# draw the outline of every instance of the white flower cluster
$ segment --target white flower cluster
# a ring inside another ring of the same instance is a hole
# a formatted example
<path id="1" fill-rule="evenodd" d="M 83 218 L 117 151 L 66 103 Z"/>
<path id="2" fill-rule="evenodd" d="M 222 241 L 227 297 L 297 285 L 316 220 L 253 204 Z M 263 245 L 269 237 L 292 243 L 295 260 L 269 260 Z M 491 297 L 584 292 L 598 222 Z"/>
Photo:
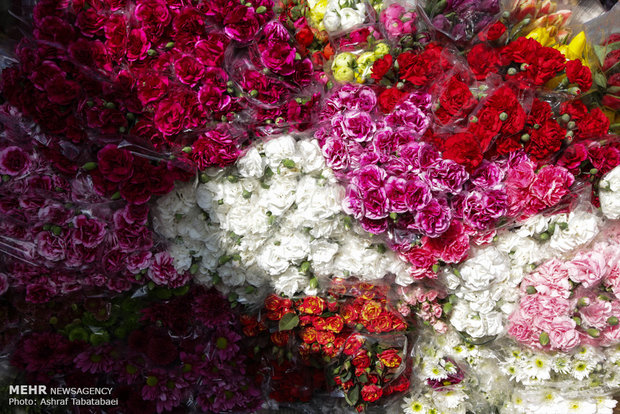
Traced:
<path id="1" fill-rule="evenodd" d="M 469 335 L 474 338 L 482 338 L 503 333 L 509 316 L 518 302 L 520 294 L 517 288 L 523 277 L 541 263 L 553 257 L 562 257 L 592 241 L 599 232 L 602 226 L 601 220 L 596 214 L 576 209 L 568 214 L 563 213 L 550 216 L 538 215 L 531 218 L 517 229 L 500 233 L 493 244 L 472 250 L 470 258 L 461 264 L 458 269 L 445 270 L 442 276 L 444 283 L 457 298 L 449 321 L 456 329 Z"/>
<path id="2" fill-rule="evenodd" d="M 292 296 L 298 293 L 317 294 L 318 279 L 353 276 L 366 280 L 381 278 L 388 274 L 396 275 L 396 281 L 405 284 L 410 280 L 409 265 L 383 246 L 379 240 L 365 232 L 342 212 L 341 203 L 345 192 L 325 164 L 316 140 L 297 140 L 290 136 L 282 136 L 254 146 L 238 161 L 236 167 L 226 173 L 211 171 L 202 176 L 202 183 L 182 186 L 159 200 L 156 210 L 155 228 L 171 241 L 170 253 L 178 270 L 190 270 L 200 282 L 208 285 L 217 284 L 225 291 L 233 292 L 246 301 L 260 300 L 256 288 L 272 286 L 279 293 Z"/>
<path id="3" fill-rule="evenodd" d="M 330 0 L 327 6 L 322 22 L 323 26 L 327 32 L 334 33 L 332 32 L 349 31 L 364 23 L 366 20 L 367 12 L 365 2 L 360 0 Z"/>
<path id="4" fill-rule="evenodd" d="M 620 166 L 618 166 L 604 176 L 599 185 L 599 198 L 602 212 L 609 219 L 615 220 L 620 218 Z"/>
<path id="5" fill-rule="evenodd" d="M 404 398 L 401 407 L 403 413 L 410 414 L 485 412 L 497 412 L 501 414 L 527 413 L 532 414 L 544 412 L 549 413 L 611 414 L 616 403 L 611 395 L 620 385 L 620 347 L 602 349 L 583 347 L 573 354 L 560 353 L 552 354 L 524 349 L 508 339 L 481 345 L 474 345 L 465 341 L 451 328 L 445 335 L 439 335 L 431 331 L 424 332 L 413 351 L 415 361 L 413 383 L 410 393 Z M 426 380 L 440 378 L 445 371 L 446 361 L 456 366 L 465 375 L 461 383 L 433 389 Z"/>

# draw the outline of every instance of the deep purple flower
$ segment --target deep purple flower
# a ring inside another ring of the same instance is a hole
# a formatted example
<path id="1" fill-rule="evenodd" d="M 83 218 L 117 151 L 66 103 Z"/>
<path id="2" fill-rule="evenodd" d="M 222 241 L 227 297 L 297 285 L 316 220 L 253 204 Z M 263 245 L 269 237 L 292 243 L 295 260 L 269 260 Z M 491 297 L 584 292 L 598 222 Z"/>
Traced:
<path id="1" fill-rule="evenodd" d="M 353 110 L 345 113 L 340 117 L 335 117 L 332 121 L 332 126 L 335 128 L 339 128 L 343 139 L 350 139 L 360 143 L 369 141 L 371 140 L 376 129 L 376 126 L 370 114 L 361 111 Z"/>
<path id="2" fill-rule="evenodd" d="M 363 196 L 360 190 L 355 186 L 351 185 L 347 187 L 346 196 L 342 202 L 343 211 L 348 214 L 353 216 L 354 218 L 359 219 L 363 217 L 364 213 Z"/>
<path id="3" fill-rule="evenodd" d="M 489 162 L 485 160 L 471 175 L 470 180 L 472 184 L 480 189 L 488 189 L 492 188 L 497 185 L 503 180 L 505 175 L 503 170 L 495 163 Z"/>
<path id="4" fill-rule="evenodd" d="M 171 287 L 178 287 L 183 285 L 187 280 L 187 276 L 178 273 L 174 267 L 172 257 L 166 252 L 160 252 L 155 255 L 152 264 L 148 271 L 148 277 L 158 285 L 167 285 Z"/>
<path id="5" fill-rule="evenodd" d="M 399 128 L 415 138 L 421 137 L 426 131 L 430 124 L 430 118 L 416 106 L 410 102 L 406 102 L 395 109 L 391 114 L 386 117 L 387 124 L 395 128 Z"/>
<path id="6" fill-rule="evenodd" d="M 405 203 L 409 211 L 417 211 L 423 208 L 429 204 L 432 198 L 431 192 L 427 185 L 422 181 L 414 178 L 408 181 L 407 182 L 405 190 Z"/>
<path id="7" fill-rule="evenodd" d="M 185 397 L 184 392 L 188 389 L 189 385 L 183 378 L 168 370 L 155 368 L 148 371 L 145 384 L 142 388 L 141 394 L 144 400 L 156 402 L 157 412 L 161 413 L 165 411 L 169 411 L 180 405 Z"/>
<path id="8" fill-rule="evenodd" d="M 88 248 L 93 248 L 100 244 L 103 241 L 106 234 L 105 224 L 96 219 L 88 217 L 84 215 L 79 215 L 73 219 L 74 228 L 72 233 L 74 242 L 81 244 Z"/>
<path id="9" fill-rule="evenodd" d="M 73 361 L 76 367 L 83 372 L 87 372 L 92 374 L 101 373 L 109 373 L 113 369 L 114 361 L 110 354 L 112 350 L 111 345 L 102 345 L 96 347 L 90 348 L 82 352 L 75 357 Z"/>
<path id="10" fill-rule="evenodd" d="M 65 258 L 66 241 L 64 237 L 57 236 L 47 231 L 40 231 L 35 238 L 35 242 L 37 246 L 37 250 L 40 255 L 46 259 L 52 261 L 59 261 Z"/>
<path id="11" fill-rule="evenodd" d="M 389 202 L 389 212 L 402 213 L 409 210 L 407 203 L 408 194 L 407 189 L 408 180 L 391 176 L 386 180 L 385 187 L 386 192 Z"/>
<path id="12" fill-rule="evenodd" d="M 364 217 L 360 220 L 361 227 L 366 231 L 373 234 L 380 234 L 385 232 L 388 228 L 388 219 L 386 218 L 375 220 Z"/>
<path id="13" fill-rule="evenodd" d="M 334 170 L 345 170 L 349 168 L 349 157 L 347 145 L 340 138 L 332 137 L 327 139 L 322 147 L 323 156 L 325 156 L 327 165 Z"/>

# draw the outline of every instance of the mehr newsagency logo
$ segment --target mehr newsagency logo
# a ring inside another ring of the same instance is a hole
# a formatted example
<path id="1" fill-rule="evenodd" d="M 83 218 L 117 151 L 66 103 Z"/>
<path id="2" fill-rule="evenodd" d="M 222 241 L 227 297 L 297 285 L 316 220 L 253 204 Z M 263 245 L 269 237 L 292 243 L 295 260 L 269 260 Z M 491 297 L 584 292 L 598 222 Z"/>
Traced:
<path id="1" fill-rule="evenodd" d="M 9 385 L 8 406 L 114 406 L 118 405 L 118 398 L 111 398 L 113 387 L 49 387 L 45 385 Z"/>

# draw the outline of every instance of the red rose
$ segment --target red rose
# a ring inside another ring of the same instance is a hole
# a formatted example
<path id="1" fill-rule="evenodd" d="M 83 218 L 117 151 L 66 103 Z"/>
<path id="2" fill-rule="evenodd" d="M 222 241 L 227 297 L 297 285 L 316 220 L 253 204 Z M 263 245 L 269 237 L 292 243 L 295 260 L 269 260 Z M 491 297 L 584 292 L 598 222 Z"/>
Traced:
<path id="1" fill-rule="evenodd" d="M 594 108 L 582 121 L 578 123 L 578 139 L 591 138 L 597 138 L 606 135 L 610 126 L 610 122 L 600 108 Z"/>
<path id="2" fill-rule="evenodd" d="M 117 148 L 117 146 L 113 144 L 108 144 L 98 152 L 97 156 L 98 162 L 98 169 L 106 180 L 117 183 L 128 180 L 133 174 L 133 163 L 134 159 L 132 154 L 126 150 Z"/>
<path id="3" fill-rule="evenodd" d="M 393 61 L 393 57 L 389 54 L 381 58 L 376 60 L 373 65 L 372 69 L 372 73 L 371 78 L 379 82 L 390 69 L 392 65 Z"/>
<path id="4" fill-rule="evenodd" d="M 361 393 L 361 395 L 363 400 L 368 402 L 372 402 L 376 401 L 381 397 L 383 392 L 382 388 L 376 385 L 366 385 L 362 388 Z"/>
<path id="5" fill-rule="evenodd" d="M 270 294 L 265 300 L 265 308 L 269 311 L 276 311 L 282 309 L 290 309 L 292 305 L 292 301 L 289 299 L 282 298 L 274 294 Z"/>
<path id="6" fill-rule="evenodd" d="M 377 318 L 381 314 L 382 310 L 380 303 L 372 300 L 365 303 L 360 312 L 362 321 L 371 322 Z"/>
<path id="7" fill-rule="evenodd" d="M 474 98 L 469 88 L 465 83 L 461 81 L 454 75 L 444 86 L 444 90 L 439 99 L 441 105 L 450 115 L 460 117 L 466 116 L 476 104 L 477 102 Z"/>
<path id="8" fill-rule="evenodd" d="M 312 326 L 311 326 L 304 328 L 300 333 L 300 337 L 304 343 L 310 344 L 316 341 L 317 334 L 317 330 Z"/>
<path id="9" fill-rule="evenodd" d="M 311 28 L 306 24 L 305 24 L 296 32 L 295 37 L 298 43 L 305 47 L 309 47 L 312 43 L 314 40 L 314 35 L 312 32 Z"/>
<path id="10" fill-rule="evenodd" d="M 469 65 L 477 80 L 484 80 L 488 74 L 496 72 L 500 62 L 500 56 L 497 50 L 484 43 L 479 43 L 474 46 L 467 55 L 467 60 Z"/>
<path id="11" fill-rule="evenodd" d="M 317 331 L 316 336 L 316 340 L 318 344 L 322 345 L 326 345 L 333 342 L 335 340 L 335 336 L 333 332 L 325 331 Z"/>
<path id="12" fill-rule="evenodd" d="M 583 66 L 580 60 L 576 59 L 575 60 L 571 60 L 566 63 L 566 74 L 568 78 L 569 82 L 577 84 L 580 88 L 582 92 L 588 91 L 592 85 L 592 75 L 590 70 L 587 66 Z"/>
<path id="13" fill-rule="evenodd" d="M 382 112 L 386 114 L 392 112 L 397 105 L 404 100 L 404 99 L 408 94 L 402 91 L 397 88 L 393 87 L 385 90 L 379 95 L 378 100 L 379 107 L 381 108 Z"/>
<path id="14" fill-rule="evenodd" d="M 473 171 L 482 161 L 483 157 L 478 138 L 468 132 L 464 132 L 453 135 L 444 142 L 443 149 L 443 157 L 454 161 L 462 165 L 464 165 L 469 172 Z"/>
<path id="15" fill-rule="evenodd" d="M 328 317 L 326 320 L 326 324 L 325 328 L 333 332 L 337 333 L 341 332 L 344 326 L 344 322 L 343 318 L 339 315 L 333 315 L 335 316 Z"/>

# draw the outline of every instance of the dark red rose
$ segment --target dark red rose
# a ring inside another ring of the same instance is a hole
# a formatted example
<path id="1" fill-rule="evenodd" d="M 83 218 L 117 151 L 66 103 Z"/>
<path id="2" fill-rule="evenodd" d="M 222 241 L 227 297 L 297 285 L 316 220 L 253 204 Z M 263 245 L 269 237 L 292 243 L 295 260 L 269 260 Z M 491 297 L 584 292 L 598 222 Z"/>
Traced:
<path id="1" fill-rule="evenodd" d="M 381 109 L 383 113 L 390 113 L 395 107 L 397 105 L 404 100 L 404 99 L 408 94 L 398 89 L 393 87 L 385 90 L 379 95 L 378 100 L 378 104 Z"/>
<path id="2" fill-rule="evenodd" d="M 392 65 L 393 61 L 393 57 L 389 54 L 381 58 L 376 60 L 373 65 L 371 77 L 377 81 L 380 81 L 383 77 L 390 69 Z"/>
<path id="3" fill-rule="evenodd" d="M 478 138 L 468 132 L 464 132 L 462 133 L 454 134 L 445 141 L 443 147 L 443 157 L 454 161 L 465 166 L 468 171 L 471 172 L 481 163 L 483 157 Z"/>
<path id="4" fill-rule="evenodd" d="M 580 60 L 576 59 L 575 60 L 571 60 L 566 63 L 566 74 L 570 83 L 575 83 L 578 85 L 582 92 L 588 91 L 592 85 L 592 75 L 590 69 L 582 64 Z"/>
<path id="5" fill-rule="evenodd" d="M 134 159 L 132 154 L 126 150 L 117 148 L 117 146 L 113 144 L 108 144 L 98 152 L 97 156 L 98 162 L 98 169 L 107 180 L 116 183 L 128 180 L 133 175 L 133 163 Z"/>
<path id="6" fill-rule="evenodd" d="M 488 74 L 496 72 L 500 62 L 500 56 L 498 52 L 495 48 L 491 47 L 484 43 L 480 43 L 475 45 L 467 55 L 467 60 L 469 65 L 477 80 L 484 80 Z"/>

